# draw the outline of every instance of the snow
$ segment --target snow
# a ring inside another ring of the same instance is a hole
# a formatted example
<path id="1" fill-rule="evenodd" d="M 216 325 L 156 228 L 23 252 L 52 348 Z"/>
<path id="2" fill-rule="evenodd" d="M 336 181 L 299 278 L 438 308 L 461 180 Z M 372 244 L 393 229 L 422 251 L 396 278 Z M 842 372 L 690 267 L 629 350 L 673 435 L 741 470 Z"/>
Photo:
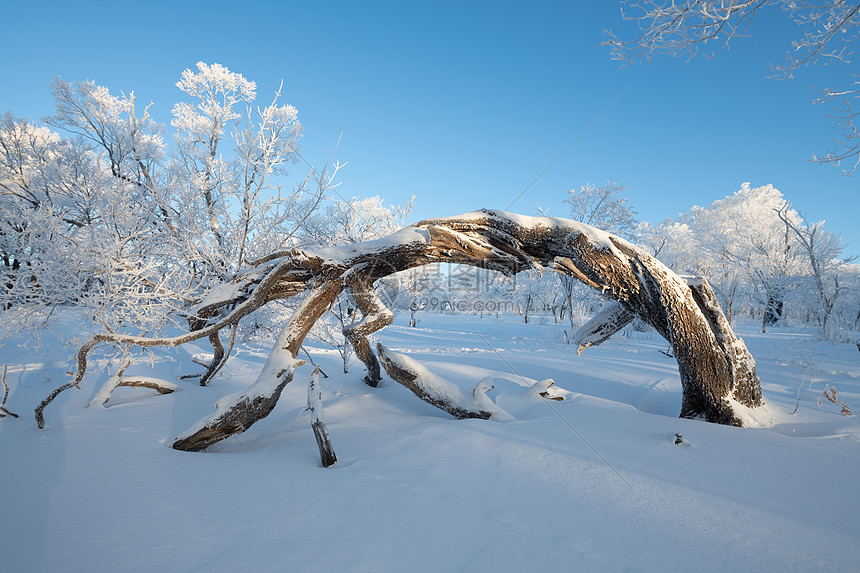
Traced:
<path id="1" fill-rule="evenodd" d="M 480 221 L 488 218 L 503 222 L 511 222 L 525 229 L 533 230 L 559 228 L 569 230 L 571 234 L 580 235 L 585 235 L 596 249 L 610 251 L 617 257 L 623 260 L 626 258 L 615 246 L 609 237 L 628 245 L 626 241 L 602 230 L 580 222 L 562 218 L 541 216 L 530 216 L 504 211 L 484 209 L 452 217 L 433 219 L 433 221 L 459 220 L 466 221 Z"/>
<path id="2" fill-rule="evenodd" d="M 750 408 L 742 404 L 733 398 L 729 398 L 728 401 L 732 408 L 737 418 L 743 423 L 745 427 L 754 428 L 766 428 L 775 426 L 781 423 L 789 423 L 792 421 L 790 416 L 780 408 L 766 401 L 762 405 L 755 408 Z"/>
<path id="3" fill-rule="evenodd" d="M 429 233 L 425 230 L 409 226 L 382 238 L 349 245 L 318 249 L 314 251 L 314 255 L 327 259 L 336 263 L 340 263 L 359 256 L 369 254 L 383 255 L 386 250 L 396 249 L 406 245 L 427 245 L 430 240 Z"/>
<path id="4" fill-rule="evenodd" d="M 0 348 L 0 362 L 9 363 L 7 407 L 23 417 L 0 419 L 0 449 L 2 453 L 0 557 L 4 571 L 416 571 L 856 571 L 860 553 L 856 512 L 860 504 L 860 421 L 817 397 L 827 386 L 836 388 L 839 400 L 860 405 L 860 362 L 855 345 L 820 342 L 805 331 L 783 328 L 761 335 L 753 325 L 736 327 L 755 357 L 767 404 L 779 415 L 772 428 L 736 428 L 677 418 L 681 395 L 676 363 L 659 352 L 666 344 L 656 335 L 628 330 L 578 357 L 549 318 L 537 317 L 527 326 L 514 317 L 480 318 L 469 315 L 418 315 L 419 328 L 407 328 L 408 313 L 378 335 L 380 343 L 408 356 L 467 395 L 480 382 L 492 401 L 515 418 L 511 421 L 455 420 L 385 377 L 377 389 L 364 385 L 362 367 L 339 376 L 340 356 L 309 341 L 306 347 L 330 378 L 320 380 L 328 429 L 340 462 L 323 470 L 305 406 L 311 366 L 300 366 L 273 413 L 247 431 L 197 454 L 171 450 L 170 438 L 210 412 L 218 397 L 248 390 L 267 361 L 268 347 L 243 346 L 208 388 L 181 380 L 183 391 L 160 396 L 153 390 L 118 387 L 104 408 L 85 408 L 110 375 L 98 354 L 80 392 L 64 392 L 46 411 L 47 429 L 37 430 L 31 408 L 65 377 L 73 356 L 47 334 L 42 349 L 23 348 L 10 341 Z M 197 369 L 189 358 L 209 350 L 200 340 L 178 348 L 157 348 L 153 365 L 134 364 L 127 371 L 172 380 Z M 564 388 L 564 400 L 543 400 L 533 389 Z"/>
<path id="5" fill-rule="evenodd" d="M 270 263 L 262 266 L 241 271 L 235 280 L 231 281 L 225 282 L 212 288 L 201 301 L 188 310 L 188 314 L 193 315 L 201 309 L 211 304 L 219 303 L 233 300 L 238 298 L 246 293 L 249 286 L 258 281 L 265 271 L 268 271 L 275 266 Z"/>

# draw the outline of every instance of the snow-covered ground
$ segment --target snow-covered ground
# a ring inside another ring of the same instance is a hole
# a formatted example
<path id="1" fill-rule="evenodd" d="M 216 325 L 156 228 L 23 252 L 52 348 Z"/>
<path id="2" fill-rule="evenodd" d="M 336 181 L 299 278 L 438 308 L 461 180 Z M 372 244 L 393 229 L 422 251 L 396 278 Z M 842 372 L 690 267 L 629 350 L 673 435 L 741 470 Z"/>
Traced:
<path id="1" fill-rule="evenodd" d="M 392 351 L 405 353 L 468 393 L 481 379 L 492 377 L 491 398 L 515 418 L 511 421 L 454 420 L 386 378 L 376 390 L 363 384 L 360 364 L 341 376 L 339 355 L 310 343 L 307 347 L 329 377 L 321 379 L 326 420 L 339 463 L 323 470 L 304 406 L 310 366 L 301 367 L 274 412 L 247 432 L 197 454 L 170 450 L 170 439 L 213 410 L 215 400 L 250 383 L 265 360 L 266 349 L 244 347 L 207 389 L 185 379 L 176 394 L 158 395 L 153 390 L 118 388 L 104 408 L 87 406 L 109 374 L 93 370 L 80 391 L 68 390 L 46 409 L 47 429 L 37 430 L 32 414 L 36 403 L 66 378 L 70 353 L 49 336 L 40 349 L 19 347 L 11 340 L 0 350 L 0 362 L 9 364 L 7 407 L 22 417 L 0 419 L 0 567 L 4 571 L 694 571 L 860 571 L 860 422 L 820 396 L 827 386 L 836 388 L 838 399 L 860 410 L 860 354 L 854 345 L 819 342 L 809 333 L 780 329 L 763 336 L 753 326 L 736 328 L 756 358 L 766 400 L 783 413 L 772 429 L 742 429 L 678 419 L 681 396 L 676 364 L 657 335 L 631 331 L 581 355 L 563 342 L 563 327 L 542 319 L 526 326 L 516 319 L 424 315 L 417 328 L 408 328 L 402 315 L 377 338 Z M 207 348 L 192 345 L 158 352 L 155 365 L 137 364 L 126 371 L 178 381 L 178 375 L 198 370 L 189 359 Z M 563 402 L 537 397 L 528 385 L 549 377 L 570 393 Z"/>

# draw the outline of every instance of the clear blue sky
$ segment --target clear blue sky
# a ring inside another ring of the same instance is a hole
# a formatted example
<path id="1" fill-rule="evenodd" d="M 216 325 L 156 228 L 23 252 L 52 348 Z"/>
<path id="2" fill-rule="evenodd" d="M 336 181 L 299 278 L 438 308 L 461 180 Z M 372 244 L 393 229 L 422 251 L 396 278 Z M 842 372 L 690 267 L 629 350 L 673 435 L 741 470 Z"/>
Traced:
<path id="1" fill-rule="evenodd" d="M 568 189 L 609 180 L 627 186 L 629 200 L 643 219 L 654 223 L 735 192 L 745 180 L 756 186 L 772 183 L 811 220 L 827 219 L 826 228 L 843 236 L 849 254 L 860 254 L 858 215 L 860 174 L 848 179 L 837 169 L 808 162 L 809 156 L 830 146 L 833 135 L 825 106 L 812 106 L 813 86 L 834 86 L 857 65 L 807 70 L 795 81 L 767 80 L 769 62 L 780 62 L 798 31 L 777 8 L 757 19 L 751 35 L 711 62 L 700 57 L 690 63 L 668 58 L 619 70 L 601 43 L 604 29 L 627 30 L 614 0 L 570 2 L 373 2 L 279 1 L 17 2 L 5 1 L 3 8 L 5 57 L 0 62 L 0 110 L 37 120 L 54 112 L 48 86 L 54 75 L 71 81 L 90 79 L 116 93 L 134 91 L 138 101 L 152 101 L 155 118 L 169 124 L 171 107 L 181 94 L 175 85 L 182 70 L 200 61 L 220 63 L 258 83 L 258 101 L 265 103 L 283 78 L 285 101 L 296 106 L 305 129 L 302 154 L 313 163 L 322 165 L 343 131 L 337 157 L 350 163 L 342 172 L 343 196 L 380 195 L 393 204 L 418 196 L 414 219 L 457 214 L 483 207 L 506 208 L 629 84 L 631 89 L 509 210 L 532 215 L 539 203 L 555 216 L 567 215 L 562 201 Z"/>

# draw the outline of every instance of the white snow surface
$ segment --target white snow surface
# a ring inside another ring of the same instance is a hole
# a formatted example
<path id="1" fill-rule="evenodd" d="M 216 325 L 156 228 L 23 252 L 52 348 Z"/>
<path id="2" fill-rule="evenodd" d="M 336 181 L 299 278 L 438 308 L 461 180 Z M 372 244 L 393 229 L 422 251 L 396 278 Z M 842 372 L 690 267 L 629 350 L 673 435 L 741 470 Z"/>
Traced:
<path id="1" fill-rule="evenodd" d="M 819 342 L 808 332 L 787 328 L 760 335 L 754 325 L 736 327 L 755 357 L 766 400 L 780 415 L 771 428 L 733 428 L 677 418 L 682 397 L 676 363 L 659 352 L 667 346 L 656 334 L 632 331 L 582 353 L 562 342 L 564 326 L 538 316 L 528 326 L 513 318 L 419 315 L 419 328 L 408 328 L 406 315 L 377 335 L 383 344 L 416 360 L 467 394 L 479 383 L 495 386 L 487 396 L 515 418 L 511 421 L 455 420 L 386 378 L 377 389 L 366 386 L 358 363 L 341 376 L 339 354 L 310 342 L 305 346 L 330 378 L 320 378 L 327 425 L 339 463 L 323 470 L 305 407 L 310 365 L 300 366 L 273 413 L 245 432 L 197 454 L 171 450 L 170 439 L 210 412 L 219 397 L 247 390 L 263 367 L 269 349 L 244 346 L 207 388 L 182 379 L 183 391 L 161 396 L 147 389 L 116 388 L 105 408 L 85 408 L 111 374 L 98 354 L 80 391 L 64 392 L 45 410 L 47 429 L 37 430 L 31 410 L 52 388 L 65 381 L 73 354 L 46 334 L 42 348 L 20 347 L 14 339 L 0 349 L 0 362 L 9 364 L 7 408 L 22 417 L 0 419 L 0 524 L 0 565 L 3 571 L 125 572 L 176 571 L 655 571 L 857 571 L 860 560 L 860 487 L 860 422 L 818 396 L 828 385 L 837 389 L 839 400 L 860 407 L 860 355 L 854 345 Z M 202 342 L 156 350 L 154 365 L 135 364 L 127 370 L 170 380 L 199 369 L 189 358 L 210 350 Z M 531 386 L 551 378 L 568 393 L 561 402 L 539 398 Z"/>

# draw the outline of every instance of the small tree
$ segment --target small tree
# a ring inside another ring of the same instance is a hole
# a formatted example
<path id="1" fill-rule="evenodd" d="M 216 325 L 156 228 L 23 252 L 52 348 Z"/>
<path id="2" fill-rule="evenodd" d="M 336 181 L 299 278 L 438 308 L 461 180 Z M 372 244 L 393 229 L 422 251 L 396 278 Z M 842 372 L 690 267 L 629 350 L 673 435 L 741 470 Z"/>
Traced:
<path id="1" fill-rule="evenodd" d="M 787 294 L 799 286 L 803 272 L 802 253 L 785 223 L 775 213 L 786 204 L 782 194 L 770 185 L 753 188 L 746 182 L 739 191 L 706 207 L 695 207 L 681 219 L 692 228 L 698 239 L 701 261 L 699 267 L 711 278 L 725 305 L 735 298 L 741 277 L 749 287 L 747 294 L 760 305 L 763 331 L 782 318 Z M 798 219 L 797 213 L 789 210 L 785 215 L 792 220 Z"/>
<path id="2" fill-rule="evenodd" d="M 199 63 L 196 71 L 185 70 L 177 85 L 193 102 L 181 102 L 174 107 L 172 147 L 161 138 L 165 128 L 150 117 L 151 104 L 140 110 L 133 93 L 116 96 L 92 82 L 72 83 L 56 78 L 52 88 L 57 110 L 47 123 L 74 136 L 70 138 L 7 114 L 0 123 L 0 249 L 3 265 L 2 307 L 19 305 L 19 312 L 3 321 L 4 328 L 26 327 L 26 314 L 48 316 L 58 305 L 75 305 L 109 332 L 149 333 L 188 320 L 187 308 L 252 260 L 280 248 L 297 244 L 299 231 L 330 189 L 340 164 L 310 174 L 287 192 L 281 188 L 287 165 L 296 159 L 301 128 L 295 107 L 277 104 L 280 89 L 269 106 L 252 109 L 256 84 L 220 65 Z M 219 340 L 212 339 L 216 358 L 225 354 Z M 26 299 L 26 309 L 17 303 Z"/>
<path id="3" fill-rule="evenodd" d="M 802 247 L 808 261 L 810 273 L 815 283 L 818 297 L 818 307 L 815 313 L 823 336 L 829 337 L 830 318 L 840 293 L 839 272 L 851 259 L 838 259 L 844 247 L 839 236 L 823 230 L 824 220 L 810 225 L 803 217 L 799 222 L 796 216 L 792 216 L 791 206 L 787 204 L 776 210 L 778 216 L 794 236 Z"/>

